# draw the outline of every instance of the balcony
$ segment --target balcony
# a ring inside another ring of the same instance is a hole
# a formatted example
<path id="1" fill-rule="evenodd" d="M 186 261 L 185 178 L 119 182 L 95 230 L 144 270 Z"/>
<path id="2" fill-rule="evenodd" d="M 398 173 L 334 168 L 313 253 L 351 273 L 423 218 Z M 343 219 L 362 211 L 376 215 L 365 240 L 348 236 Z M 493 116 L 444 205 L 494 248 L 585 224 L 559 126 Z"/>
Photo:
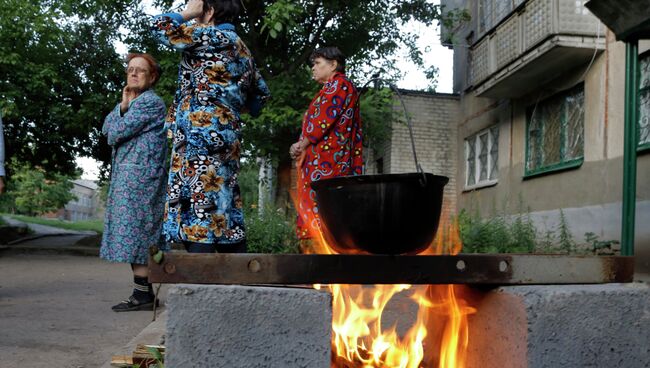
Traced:
<path id="1" fill-rule="evenodd" d="M 496 98 L 516 98 L 528 93 L 567 70 L 588 63 L 595 53 L 605 49 L 605 26 L 584 7 L 584 0 L 529 0 L 520 6 L 499 24 L 484 34 L 471 48 L 470 80 L 477 96 Z"/>

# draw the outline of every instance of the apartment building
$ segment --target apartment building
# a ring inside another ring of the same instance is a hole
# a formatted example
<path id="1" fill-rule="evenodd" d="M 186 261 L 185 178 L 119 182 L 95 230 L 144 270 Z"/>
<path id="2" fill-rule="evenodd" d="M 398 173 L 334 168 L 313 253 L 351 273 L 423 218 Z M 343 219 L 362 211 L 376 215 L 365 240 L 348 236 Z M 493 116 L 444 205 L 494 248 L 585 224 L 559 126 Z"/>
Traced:
<path id="1" fill-rule="evenodd" d="M 522 207 L 528 209 L 539 228 L 551 228 L 558 225 L 561 208 L 577 241 L 584 241 L 585 233 L 592 232 L 604 240 L 619 240 L 622 220 L 625 58 L 625 46 L 584 6 L 585 0 L 441 0 L 446 10 L 466 9 L 472 20 L 444 31 L 442 39 L 454 49 L 454 92 L 460 95 L 457 149 L 458 164 L 456 187 L 458 208 L 476 208 L 487 216 L 495 207 L 516 215 Z M 646 224 L 650 223 L 650 42 L 639 43 L 641 66 L 641 89 L 637 168 L 636 256 L 638 269 L 650 272 L 650 229 Z"/>

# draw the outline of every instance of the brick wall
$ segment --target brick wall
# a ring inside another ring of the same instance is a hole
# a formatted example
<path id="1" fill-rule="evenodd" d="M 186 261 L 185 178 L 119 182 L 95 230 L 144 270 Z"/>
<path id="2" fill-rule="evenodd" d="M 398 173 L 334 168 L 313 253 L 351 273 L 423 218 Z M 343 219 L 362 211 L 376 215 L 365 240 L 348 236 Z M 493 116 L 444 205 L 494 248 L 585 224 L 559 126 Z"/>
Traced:
<path id="1" fill-rule="evenodd" d="M 456 207 L 456 162 L 457 122 L 459 111 L 459 100 L 458 95 L 400 90 L 413 125 L 413 131 L 418 161 L 425 172 L 446 176 L 450 178 L 450 182 L 445 188 L 445 208 L 455 213 Z M 416 171 L 409 134 L 402 107 L 399 101 L 395 96 L 395 115 L 396 121 L 392 125 L 392 133 L 389 139 L 385 142 L 384 147 L 376 152 L 369 152 L 366 158 L 366 173 L 373 174 L 379 171 L 377 164 L 378 160 L 383 161 L 383 173 L 403 173 Z"/>

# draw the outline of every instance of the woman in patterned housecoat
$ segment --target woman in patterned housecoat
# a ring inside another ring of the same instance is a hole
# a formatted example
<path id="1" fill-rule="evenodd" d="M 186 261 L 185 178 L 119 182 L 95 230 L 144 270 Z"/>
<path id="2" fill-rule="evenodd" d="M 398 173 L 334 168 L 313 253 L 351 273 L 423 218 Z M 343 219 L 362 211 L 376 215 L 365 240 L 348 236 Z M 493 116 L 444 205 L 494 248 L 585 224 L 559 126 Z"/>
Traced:
<path id="1" fill-rule="evenodd" d="M 363 173 L 362 146 L 362 134 L 358 103 L 359 96 L 355 87 L 345 75 L 345 57 L 337 47 L 324 47 L 314 51 L 310 58 L 312 65 L 312 77 L 317 82 L 324 85 L 312 101 L 303 117 L 302 130 L 299 140 L 290 147 L 291 158 L 298 160 L 296 166 L 298 171 L 297 204 L 297 234 L 303 251 L 309 251 L 310 244 L 309 239 L 317 238 L 320 231 L 320 219 L 314 191 L 311 187 L 311 183 L 318 180 L 342 176 L 359 175 Z"/>
<path id="2" fill-rule="evenodd" d="M 159 42 L 183 53 L 179 69 L 179 87 L 167 118 L 173 143 L 163 230 L 167 241 L 183 243 L 189 252 L 246 252 L 244 220 L 237 176 L 240 168 L 241 138 L 240 128 L 241 124 L 240 112 L 248 111 L 255 117 L 270 93 L 256 66 L 249 50 L 236 33 L 232 22 L 240 14 L 241 0 L 190 0 L 181 13 L 169 13 L 156 16 L 152 19 L 151 30 Z"/>
<path id="3" fill-rule="evenodd" d="M 115 312 L 152 309 L 154 298 L 151 285 L 147 279 L 148 248 L 153 245 L 166 249 L 161 233 L 166 171 L 167 143 L 164 125 L 165 105 L 161 98 L 151 89 L 159 79 L 161 71 L 157 62 L 149 54 L 128 54 L 127 59 L 127 84 L 123 89 L 121 101 L 106 118 L 102 130 L 113 150 L 111 180 L 106 205 L 105 222 L 100 257 L 110 261 L 130 263 L 134 277 L 134 293 L 126 300 L 112 307 Z"/>

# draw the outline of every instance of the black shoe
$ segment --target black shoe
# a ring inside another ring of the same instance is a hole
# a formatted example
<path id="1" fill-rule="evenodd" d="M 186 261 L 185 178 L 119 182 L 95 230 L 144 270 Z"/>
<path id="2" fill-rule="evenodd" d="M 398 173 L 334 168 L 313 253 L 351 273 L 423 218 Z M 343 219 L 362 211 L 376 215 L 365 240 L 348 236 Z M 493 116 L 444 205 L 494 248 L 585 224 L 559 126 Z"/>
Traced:
<path id="1" fill-rule="evenodd" d="M 141 310 L 153 310 L 154 306 L 154 298 L 144 301 L 140 301 L 132 295 L 129 298 L 112 307 L 112 310 L 116 312 L 136 311 Z M 156 300 L 156 307 L 160 306 L 159 300 Z"/>

